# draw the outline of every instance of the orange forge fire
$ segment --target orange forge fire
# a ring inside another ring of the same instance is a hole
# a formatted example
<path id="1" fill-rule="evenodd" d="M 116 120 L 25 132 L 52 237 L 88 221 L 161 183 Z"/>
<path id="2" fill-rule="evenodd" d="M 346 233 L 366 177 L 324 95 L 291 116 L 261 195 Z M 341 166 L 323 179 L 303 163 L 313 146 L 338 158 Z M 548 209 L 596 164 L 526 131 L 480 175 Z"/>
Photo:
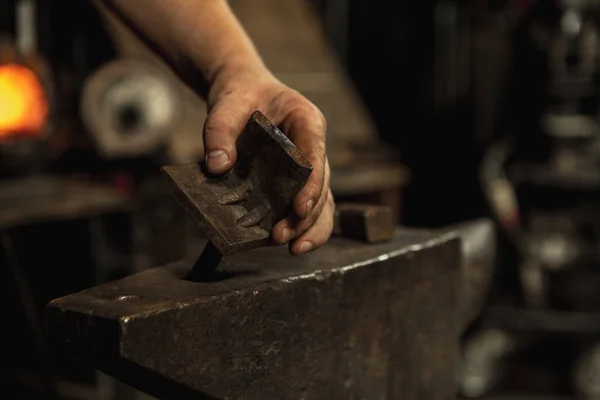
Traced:
<path id="1" fill-rule="evenodd" d="M 24 66 L 15 64 L 0 65 L 0 140 L 10 137 L 21 136 L 34 137 L 41 134 L 48 117 L 48 104 L 43 86 L 37 75 L 30 69 Z"/>

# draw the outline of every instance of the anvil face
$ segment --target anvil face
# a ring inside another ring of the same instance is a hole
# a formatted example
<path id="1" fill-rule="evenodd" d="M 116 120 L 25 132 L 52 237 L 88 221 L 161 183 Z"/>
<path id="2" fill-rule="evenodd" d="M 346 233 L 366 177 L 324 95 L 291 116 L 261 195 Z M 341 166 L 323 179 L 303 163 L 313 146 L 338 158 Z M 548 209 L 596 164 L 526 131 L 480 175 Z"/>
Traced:
<path id="1" fill-rule="evenodd" d="M 306 183 L 312 171 L 312 166 L 288 138 L 262 114 L 256 110 L 252 115 L 237 142 L 237 160 L 233 168 L 227 173 L 221 176 L 212 176 L 207 173 L 203 163 L 193 163 L 163 167 L 163 171 L 174 185 L 174 194 L 176 199 L 205 234 L 214 246 L 224 255 L 252 249 L 267 244 L 273 225 L 291 213 L 293 199 Z"/>

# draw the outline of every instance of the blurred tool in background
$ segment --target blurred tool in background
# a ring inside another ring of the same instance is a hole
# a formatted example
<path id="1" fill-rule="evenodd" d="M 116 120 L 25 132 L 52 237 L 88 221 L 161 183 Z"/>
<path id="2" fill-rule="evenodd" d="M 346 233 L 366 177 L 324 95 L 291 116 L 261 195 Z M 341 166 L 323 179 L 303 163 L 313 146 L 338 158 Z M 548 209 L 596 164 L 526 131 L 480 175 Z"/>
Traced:
<path id="1" fill-rule="evenodd" d="M 600 341 L 600 209 L 597 204 L 600 193 L 600 126 L 598 120 L 600 108 L 600 18 L 599 4 L 594 1 L 536 1 L 511 29 L 513 52 L 504 111 L 497 123 L 497 137 L 484 154 L 481 169 L 481 179 L 490 209 L 508 240 L 507 250 L 515 255 L 505 264 L 498 294 L 482 320 L 483 328 L 467 340 L 466 351 L 469 355 L 462 390 L 470 397 L 477 398 L 503 384 L 518 390 L 535 390 L 547 393 L 565 392 L 583 399 L 595 399 L 599 397 L 600 357 L 595 349 Z"/>

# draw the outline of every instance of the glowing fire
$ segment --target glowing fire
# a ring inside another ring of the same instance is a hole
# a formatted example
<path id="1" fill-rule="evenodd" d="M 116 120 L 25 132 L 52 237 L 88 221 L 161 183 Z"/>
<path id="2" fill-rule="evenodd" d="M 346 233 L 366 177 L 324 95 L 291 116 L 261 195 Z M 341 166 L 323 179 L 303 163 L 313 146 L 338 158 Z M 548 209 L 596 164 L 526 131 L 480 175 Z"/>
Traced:
<path id="1" fill-rule="evenodd" d="M 41 133 L 48 116 L 48 105 L 43 86 L 36 74 L 29 68 L 16 64 L 0 65 L 0 138 L 17 135 L 35 136 Z"/>

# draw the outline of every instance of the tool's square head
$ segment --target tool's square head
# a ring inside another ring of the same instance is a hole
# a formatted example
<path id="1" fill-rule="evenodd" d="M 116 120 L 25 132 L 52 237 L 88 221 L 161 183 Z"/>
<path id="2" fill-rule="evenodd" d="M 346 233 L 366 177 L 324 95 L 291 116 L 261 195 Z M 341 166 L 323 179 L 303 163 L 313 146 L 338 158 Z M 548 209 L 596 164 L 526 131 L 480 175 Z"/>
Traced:
<path id="1" fill-rule="evenodd" d="M 306 183 L 312 171 L 312 166 L 304 156 L 287 137 L 260 112 L 255 111 L 251 116 L 244 130 L 237 141 L 237 160 L 232 169 L 222 176 L 212 176 L 208 174 L 202 162 L 162 167 L 163 171 L 173 184 L 174 195 L 178 202 L 191 217 L 217 249 L 224 255 L 259 247 L 268 243 L 271 230 L 276 223 L 290 214 L 292 210 L 293 199 Z"/>

